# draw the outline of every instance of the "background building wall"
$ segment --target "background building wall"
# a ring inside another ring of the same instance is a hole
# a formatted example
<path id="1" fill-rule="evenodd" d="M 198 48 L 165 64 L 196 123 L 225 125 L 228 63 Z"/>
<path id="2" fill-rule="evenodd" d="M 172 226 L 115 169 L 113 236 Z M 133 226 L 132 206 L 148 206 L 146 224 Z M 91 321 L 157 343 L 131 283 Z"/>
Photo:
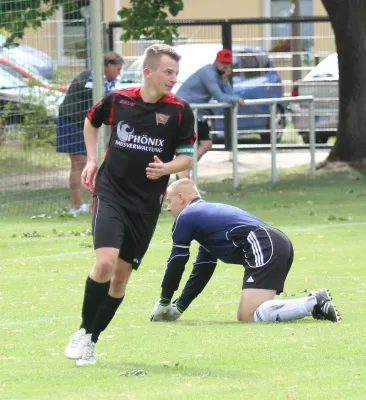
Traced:
<path id="1" fill-rule="evenodd" d="M 199 0 L 184 0 L 184 9 L 178 14 L 177 19 L 206 19 L 229 18 L 251 18 L 263 15 L 263 0 L 246 1 L 234 0 Z M 104 21 L 111 21 L 115 20 L 115 4 L 119 3 L 112 0 L 104 0 Z M 129 6 L 129 0 L 119 0 L 120 8 Z"/>

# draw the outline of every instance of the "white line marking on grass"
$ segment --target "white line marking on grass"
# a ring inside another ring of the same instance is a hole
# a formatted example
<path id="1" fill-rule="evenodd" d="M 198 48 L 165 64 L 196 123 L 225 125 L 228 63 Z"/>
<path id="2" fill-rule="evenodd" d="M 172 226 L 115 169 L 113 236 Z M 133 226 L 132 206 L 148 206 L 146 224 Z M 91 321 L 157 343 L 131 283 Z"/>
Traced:
<path id="1" fill-rule="evenodd" d="M 48 255 L 33 256 L 29 256 L 12 258 L 0 259 L 0 261 L 18 261 L 23 260 L 42 259 L 53 258 L 66 257 L 70 256 L 91 253 L 95 251 L 91 248 L 90 250 L 70 252 L 60 253 Z M 300 232 L 319 229 L 326 229 L 343 227 L 360 226 L 366 225 L 366 222 L 352 222 L 348 223 L 343 223 L 324 225 L 314 225 L 309 227 L 303 228 L 293 228 L 295 227 L 287 228 L 281 228 L 288 232 Z M 171 245 L 171 242 L 152 242 L 149 246 Z"/>
<path id="2" fill-rule="evenodd" d="M 84 251 L 68 252 L 52 254 L 48 255 L 33 256 L 19 257 L 13 258 L 1 259 L 0 261 L 18 261 L 25 260 L 44 259 L 51 258 L 66 257 L 76 255 L 91 253 L 94 252 L 91 250 L 86 250 Z"/>
<path id="3" fill-rule="evenodd" d="M 47 325 L 52 325 L 53 322 L 73 319 L 81 321 L 80 316 L 76 315 L 75 316 L 71 316 L 49 317 L 31 320 L 6 321 L 0 324 L 0 328 L 6 328 L 14 326 L 22 327 L 28 325 L 40 324 L 47 323 Z M 238 303 L 240 296 L 240 292 L 238 292 L 238 300 L 232 300 L 216 302 L 211 302 L 207 304 L 191 304 L 189 308 L 194 308 L 201 307 L 223 305 Z M 116 318 L 119 315 L 123 314 L 127 315 L 132 312 L 137 313 L 147 313 L 147 320 L 148 322 L 151 312 L 152 308 L 146 309 L 137 309 L 137 310 L 129 308 L 126 306 L 124 311 L 123 308 L 116 313 Z"/>
<path id="4" fill-rule="evenodd" d="M 77 255 L 85 254 L 89 253 L 94 254 L 94 251 L 91 247 L 90 250 L 79 251 L 71 252 L 66 252 L 47 255 L 31 256 L 18 257 L 12 258 L 0 259 L 0 262 L 9 261 L 18 261 L 27 260 L 40 259 L 55 258 L 72 256 Z M 150 247 L 161 245 L 165 245 L 167 244 L 171 246 L 172 242 L 151 242 Z"/>
<path id="5" fill-rule="evenodd" d="M 304 231 L 320 229 L 324 229 L 335 228 L 351 226 L 359 226 L 366 225 L 366 222 L 351 222 L 349 223 L 343 223 L 324 225 L 315 225 L 310 227 L 304 228 L 297 228 L 291 227 L 293 228 L 286 229 L 286 231 Z"/>

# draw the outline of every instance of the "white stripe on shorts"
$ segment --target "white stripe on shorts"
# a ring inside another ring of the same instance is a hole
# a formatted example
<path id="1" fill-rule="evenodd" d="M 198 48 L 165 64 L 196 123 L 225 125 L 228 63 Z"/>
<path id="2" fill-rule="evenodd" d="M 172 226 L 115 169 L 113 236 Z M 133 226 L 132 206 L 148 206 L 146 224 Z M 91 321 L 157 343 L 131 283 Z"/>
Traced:
<path id="1" fill-rule="evenodd" d="M 251 245 L 253 253 L 255 257 L 255 265 L 256 267 L 260 267 L 263 266 L 264 263 L 262 250 L 260 244 L 258 240 L 253 232 L 250 232 L 248 236 L 248 240 Z"/>

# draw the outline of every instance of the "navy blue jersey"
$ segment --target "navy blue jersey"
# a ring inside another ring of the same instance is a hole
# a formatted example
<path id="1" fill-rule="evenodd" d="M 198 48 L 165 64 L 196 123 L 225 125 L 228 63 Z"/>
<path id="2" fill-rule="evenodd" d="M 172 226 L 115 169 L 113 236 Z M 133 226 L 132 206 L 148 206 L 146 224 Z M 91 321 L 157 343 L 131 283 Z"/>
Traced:
<path id="1" fill-rule="evenodd" d="M 252 246 L 255 241 L 252 232 L 259 227 L 268 226 L 263 221 L 243 210 L 230 205 L 219 203 L 211 203 L 199 198 L 192 201 L 179 215 L 174 222 L 172 230 L 173 247 L 162 283 L 162 297 L 170 301 L 174 292 L 178 287 L 190 254 L 189 251 L 190 245 L 193 240 L 197 241 L 200 245 L 193 272 L 188 283 L 196 287 L 191 289 L 196 292 L 197 286 L 204 286 L 214 271 L 218 260 L 232 264 L 246 265 L 245 249 L 248 245 Z"/>
<path id="2" fill-rule="evenodd" d="M 198 255 L 199 260 L 204 254 L 204 249 L 210 256 L 210 258 L 216 258 L 226 263 L 243 265 L 245 261 L 243 253 L 243 248 L 248 234 L 259 226 L 267 225 L 263 221 L 239 208 L 230 205 L 218 203 L 211 203 L 201 199 L 191 201 L 193 202 L 183 210 L 175 220 L 172 230 L 173 245 L 178 251 L 187 251 L 192 240 L 196 240 L 203 248 Z"/>

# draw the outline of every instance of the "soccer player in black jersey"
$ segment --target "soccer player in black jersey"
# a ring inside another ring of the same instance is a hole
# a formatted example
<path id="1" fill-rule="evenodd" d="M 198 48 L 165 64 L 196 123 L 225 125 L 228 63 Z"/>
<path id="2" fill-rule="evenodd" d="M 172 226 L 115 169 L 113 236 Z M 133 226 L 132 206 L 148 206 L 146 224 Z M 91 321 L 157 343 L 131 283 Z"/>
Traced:
<path id="1" fill-rule="evenodd" d="M 248 212 L 227 204 L 208 202 L 202 199 L 193 182 L 188 179 L 182 179 L 171 184 L 167 190 L 168 209 L 176 218 L 172 229 L 173 247 L 172 252 L 168 260 L 162 284 L 161 299 L 154 305 L 151 321 L 173 321 L 180 317 L 196 297 L 201 293 L 213 274 L 218 260 L 226 263 L 243 265 L 245 269 L 241 295 L 237 315 L 238 320 L 242 322 L 269 322 L 299 319 L 311 315 L 315 318 L 337 322 L 341 318 L 333 303 L 328 288 L 310 292 L 309 296 L 292 300 L 274 299 L 275 295 L 282 292 L 286 278 L 292 264 L 294 255 L 291 241 L 283 232 L 267 224 Z M 177 290 L 190 254 L 189 249 L 192 240 L 197 240 L 200 246 L 193 270 L 181 294 L 175 302 L 171 304 L 172 295 Z"/>
<path id="2" fill-rule="evenodd" d="M 94 246 L 96 253 L 95 263 L 87 279 L 82 309 L 82 322 L 80 328 L 72 337 L 65 350 L 67 358 L 78 360 L 76 365 L 83 366 L 96 363 L 95 345 L 101 332 L 108 326 L 124 297 L 127 284 L 132 270 L 138 268 L 151 240 L 155 228 L 170 175 L 191 168 L 194 142 L 196 137 L 194 130 L 194 117 L 189 105 L 183 100 L 171 93 L 178 76 L 180 56 L 168 45 L 159 44 L 151 46 L 146 50 L 143 66 L 144 81 L 142 86 L 134 88 L 112 92 L 91 108 L 85 121 L 84 133 L 87 152 L 87 163 L 82 174 L 82 184 L 93 193 L 94 198 L 92 219 Z M 104 161 L 98 171 L 97 158 L 97 143 L 98 129 L 103 123 L 112 127 L 108 150 Z"/>

